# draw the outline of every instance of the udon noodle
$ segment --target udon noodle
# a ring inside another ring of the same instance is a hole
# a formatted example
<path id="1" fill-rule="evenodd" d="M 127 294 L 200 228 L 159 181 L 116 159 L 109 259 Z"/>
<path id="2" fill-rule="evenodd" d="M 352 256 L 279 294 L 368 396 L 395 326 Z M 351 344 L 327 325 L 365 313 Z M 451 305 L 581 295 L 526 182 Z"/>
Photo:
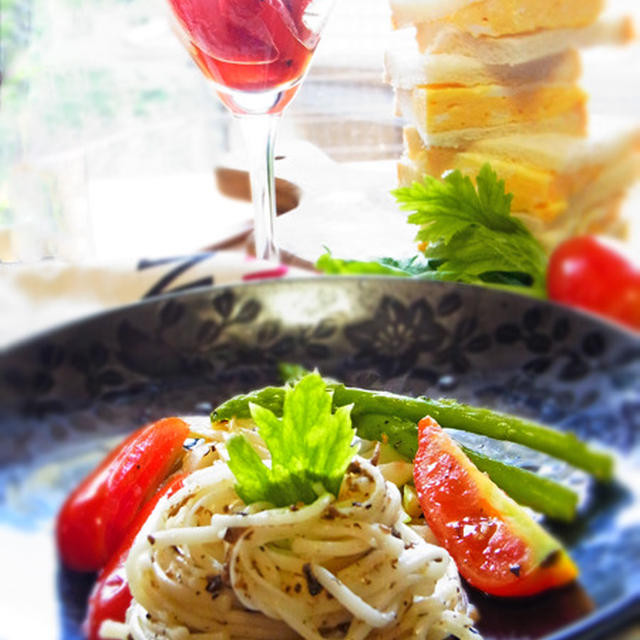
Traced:
<path id="1" fill-rule="evenodd" d="M 269 454 L 250 424 L 224 425 L 188 455 L 183 466 L 192 471 L 178 492 L 161 500 L 136 539 L 125 566 L 133 601 L 124 624 L 104 623 L 102 635 L 114 638 L 189 640 L 292 639 L 324 640 L 330 638 L 444 640 L 452 636 L 464 640 L 479 640 L 455 564 L 444 549 L 425 540 L 407 521 L 397 486 L 387 481 L 378 465 L 362 457 L 356 457 L 348 470 L 337 498 L 321 491 L 315 503 L 274 509 L 264 504 L 245 505 L 234 491 L 235 479 L 226 463 L 225 441 L 231 433 L 243 432 L 265 460 Z"/>

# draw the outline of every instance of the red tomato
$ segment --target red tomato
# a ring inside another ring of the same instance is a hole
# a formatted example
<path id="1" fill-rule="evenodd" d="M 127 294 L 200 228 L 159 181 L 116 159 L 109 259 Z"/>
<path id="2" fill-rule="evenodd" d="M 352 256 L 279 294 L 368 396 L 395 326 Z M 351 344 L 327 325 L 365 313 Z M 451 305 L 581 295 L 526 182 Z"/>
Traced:
<path id="1" fill-rule="evenodd" d="M 612 240 L 591 236 L 583 236 L 570 239 L 559 246 L 551 256 L 548 269 L 548 296 L 553 300 L 607 316 L 633 329 L 640 330 L 640 266 L 632 262 L 624 253 L 623 248 Z"/>
<path id="2" fill-rule="evenodd" d="M 105 459 L 69 496 L 58 515 L 56 529 L 57 544 L 62 561 L 69 568 L 80 571 L 94 571 L 103 567 L 121 542 L 140 508 L 155 492 L 170 472 L 178 457 L 189 432 L 189 426 L 178 418 L 166 418 L 136 431 L 111 453 Z"/>
<path id="3" fill-rule="evenodd" d="M 419 446 L 414 463 L 414 480 L 418 496 L 426 521 L 441 545 L 445 547 L 457 564 L 460 574 L 473 586 L 492 595 L 508 597 L 529 596 L 573 581 L 577 575 L 577 569 L 561 545 L 485 475 L 478 470 L 455 443 L 432 418 L 428 417 L 419 422 Z"/>
<path id="4" fill-rule="evenodd" d="M 174 477 L 146 503 L 138 513 L 118 548 L 100 573 L 89 598 L 87 616 L 83 626 L 83 631 L 89 640 L 100 640 L 99 630 L 104 620 L 113 620 L 119 622 L 124 622 L 126 612 L 131 602 L 132 596 L 126 578 L 125 563 L 135 538 L 159 501 L 164 496 L 169 496 L 182 487 L 186 475 L 182 474 Z"/>

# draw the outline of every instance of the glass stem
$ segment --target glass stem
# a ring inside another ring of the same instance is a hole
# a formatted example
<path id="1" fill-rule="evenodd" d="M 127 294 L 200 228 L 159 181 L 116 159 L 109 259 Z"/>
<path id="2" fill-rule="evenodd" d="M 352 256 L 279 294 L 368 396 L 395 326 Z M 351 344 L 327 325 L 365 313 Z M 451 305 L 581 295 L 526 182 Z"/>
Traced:
<path id="1" fill-rule="evenodd" d="M 260 259 L 279 261 L 279 255 L 274 236 L 274 223 L 276 215 L 276 197 L 274 167 L 274 151 L 277 128 L 280 116 L 276 114 L 243 115 L 234 116 L 240 125 L 249 157 L 252 198 L 254 209 L 254 236 L 256 257 Z"/>

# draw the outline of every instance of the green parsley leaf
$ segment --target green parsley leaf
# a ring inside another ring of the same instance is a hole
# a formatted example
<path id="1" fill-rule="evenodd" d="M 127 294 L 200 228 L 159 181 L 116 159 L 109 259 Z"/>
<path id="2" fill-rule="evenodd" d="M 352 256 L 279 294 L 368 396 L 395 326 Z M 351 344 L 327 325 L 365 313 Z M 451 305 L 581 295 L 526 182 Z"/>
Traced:
<path id="1" fill-rule="evenodd" d="M 305 375 L 294 387 L 286 388 L 282 419 L 262 406 L 250 404 L 250 412 L 271 455 L 271 468 L 267 467 L 242 435 L 230 439 L 227 445 L 230 458 L 229 465 L 236 478 L 236 492 L 247 504 L 265 501 L 281 508 L 300 502 L 311 504 L 318 496 L 318 484 L 336 497 L 347 468 L 357 450 L 352 444 L 355 433 L 351 423 L 351 406 L 343 406 L 332 412 L 332 393 L 327 390 L 326 384 L 318 372 Z"/>
<path id="2" fill-rule="evenodd" d="M 505 193 L 504 184 L 487 163 L 476 176 L 476 185 L 459 171 L 449 172 L 442 181 L 426 175 L 422 183 L 414 182 L 412 186 L 398 189 L 392 192 L 403 209 L 411 212 L 408 221 L 421 227 L 415 239 L 427 245 L 424 253 L 402 260 L 386 257 L 366 262 L 334 258 L 329 250 L 317 260 L 316 267 L 325 273 L 335 275 L 381 275 L 461 282 L 499 288 L 542 298 L 546 297 L 546 275 L 547 257 L 542 247 L 521 221 L 510 214 L 512 195 Z"/>
<path id="3" fill-rule="evenodd" d="M 279 376 L 283 384 L 294 384 L 310 373 L 311 371 L 298 364 L 287 362 L 280 362 L 277 366 Z"/>
<path id="4" fill-rule="evenodd" d="M 330 275 L 384 275 L 402 277 L 428 277 L 429 272 L 434 274 L 435 268 L 420 254 L 402 260 L 386 257 L 367 262 L 354 260 L 346 260 L 334 258 L 329 250 L 316 261 L 316 268 Z"/>
<path id="5" fill-rule="evenodd" d="M 521 221 L 510 214 L 512 194 L 505 194 L 504 184 L 488 164 L 482 167 L 476 179 L 477 190 L 470 178 L 457 171 L 451 172 L 441 181 L 427 175 L 422 183 L 415 182 L 412 186 L 395 190 L 394 194 L 404 210 L 411 211 L 408 221 L 421 227 L 415 239 L 429 244 L 425 251 L 428 258 L 439 262 L 438 270 L 444 279 L 465 282 L 501 282 L 500 273 L 511 283 L 519 284 L 529 280 L 532 288 L 544 291 L 547 258 L 543 249 Z"/>

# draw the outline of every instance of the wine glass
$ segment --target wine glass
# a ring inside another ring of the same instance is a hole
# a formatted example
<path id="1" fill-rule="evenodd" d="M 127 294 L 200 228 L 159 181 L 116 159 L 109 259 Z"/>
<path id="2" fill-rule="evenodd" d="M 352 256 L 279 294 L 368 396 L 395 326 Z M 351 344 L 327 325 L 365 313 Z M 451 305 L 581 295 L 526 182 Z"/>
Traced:
<path id="1" fill-rule="evenodd" d="M 273 165 L 275 139 L 279 118 L 296 93 L 306 73 L 334 0 L 169 0 L 177 21 L 179 34 L 193 58 L 206 77 L 212 81 L 221 100 L 241 124 L 250 159 L 251 186 L 255 220 L 254 225 L 255 250 L 257 258 L 278 259 L 278 251 L 274 240 L 275 188 Z"/>

